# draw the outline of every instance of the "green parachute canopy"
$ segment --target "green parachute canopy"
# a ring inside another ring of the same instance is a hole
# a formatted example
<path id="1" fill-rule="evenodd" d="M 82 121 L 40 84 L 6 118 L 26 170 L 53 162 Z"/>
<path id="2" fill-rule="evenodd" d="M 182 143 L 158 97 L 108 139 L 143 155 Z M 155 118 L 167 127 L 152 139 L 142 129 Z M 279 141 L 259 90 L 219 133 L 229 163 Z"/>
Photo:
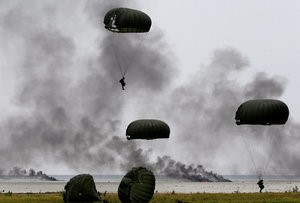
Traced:
<path id="1" fill-rule="evenodd" d="M 118 194 L 119 198 L 122 203 L 131 203 L 133 202 L 146 203 L 150 201 L 154 193 L 155 185 L 155 177 L 151 171 L 143 167 L 138 167 L 136 168 L 134 167 L 123 177 L 118 188 Z"/>
<path id="2" fill-rule="evenodd" d="M 256 100 L 250 100 L 243 103 L 239 106 L 235 116 L 236 124 L 239 125 L 245 124 L 254 125 L 278 125 L 285 124 L 288 119 L 289 114 L 289 110 L 287 105 L 283 102 L 278 100 L 272 99 L 260 99 Z"/>
<path id="3" fill-rule="evenodd" d="M 135 139 L 148 139 L 169 138 L 170 133 L 170 129 L 168 125 L 164 122 L 160 120 L 152 119 L 142 119 L 131 122 L 126 129 L 126 135 L 128 140 Z"/>
<path id="4" fill-rule="evenodd" d="M 104 18 L 104 20 L 105 28 L 112 32 L 125 33 L 136 33 L 147 32 L 150 30 L 151 24 L 152 24 L 151 19 L 148 15 L 141 11 L 127 8 L 114 8 L 107 12 Z"/>
<path id="5" fill-rule="evenodd" d="M 63 194 L 63 198 L 65 203 L 78 202 L 91 202 L 98 201 L 100 200 L 100 196 L 96 189 L 95 183 L 93 178 L 91 175 L 87 174 L 82 174 L 75 176 L 69 180 L 65 186 L 65 191 Z"/>

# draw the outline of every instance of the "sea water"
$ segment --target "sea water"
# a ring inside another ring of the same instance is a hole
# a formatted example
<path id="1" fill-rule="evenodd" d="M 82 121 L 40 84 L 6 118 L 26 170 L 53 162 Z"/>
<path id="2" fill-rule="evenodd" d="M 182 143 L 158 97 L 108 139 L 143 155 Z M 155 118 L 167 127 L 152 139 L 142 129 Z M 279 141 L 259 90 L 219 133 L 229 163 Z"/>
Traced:
<path id="1" fill-rule="evenodd" d="M 257 176 L 247 175 L 231 175 L 223 177 L 230 180 L 233 182 L 191 182 L 187 180 L 170 178 L 163 176 L 156 176 L 156 180 L 155 191 L 162 193 L 162 192 L 172 193 L 170 192 L 181 193 L 247 193 L 258 192 L 259 190 L 257 183 Z M 48 181 L 24 179 L 6 180 L 0 179 L 0 192 L 4 193 L 10 191 L 14 193 L 33 193 L 56 192 L 63 191 L 66 184 L 74 175 L 51 175 L 59 180 L 57 181 Z M 264 183 L 265 187 L 264 192 L 281 192 L 292 191 L 300 187 L 300 176 L 264 176 Z M 105 192 L 117 192 L 119 184 L 123 176 L 121 175 L 93 175 L 96 185 L 97 190 L 101 193 Z"/>

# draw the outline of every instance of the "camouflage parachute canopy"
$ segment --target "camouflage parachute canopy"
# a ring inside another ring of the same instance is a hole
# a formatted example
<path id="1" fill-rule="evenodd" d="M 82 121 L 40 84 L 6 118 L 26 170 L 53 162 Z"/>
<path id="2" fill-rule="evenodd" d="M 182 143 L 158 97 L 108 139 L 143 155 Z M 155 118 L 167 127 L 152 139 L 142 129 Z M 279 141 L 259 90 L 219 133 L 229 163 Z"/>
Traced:
<path id="1" fill-rule="evenodd" d="M 75 176 L 69 180 L 65 186 L 65 191 L 63 195 L 64 202 L 68 203 L 75 202 L 90 202 L 99 201 L 100 199 L 100 194 L 97 192 L 94 180 L 92 176 L 88 174 L 81 174 L 76 176 Z"/>
<path id="2" fill-rule="evenodd" d="M 283 102 L 278 100 L 272 99 L 260 99 L 256 100 L 250 100 L 243 103 L 239 106 L 235 116 L 236 124 L 239 125 L 245 124 L 254 125 L 276 125 L 285 124 L 288 119 L 289 114 L 289 110 L 287 105 Z"/>
<path id="3" fill-rule="evenodd" d="M 148 139 L 148 140 L 152 139 L 165 138 L 169 138 L 170 133 L 170 129 L 168 125 L 164 122 L 160 120 L 152 119 L 139 119 L 141 120 L 136 120 L 130 123 L 127 128 L 126 131 L 126 135 L 128 140 L 135 139 Z"/>
<path id="4" fill-rule="evenodd" d="M 104 20 L 105 28 L 112 32 L 125 33 L 136 33 L 149 32 L 151 25 L 152 24 L 151 19 L 148 15 L 141 11 L 127 8 L 114 8 L 107 12 L 104 18 Z"/>
<path id="5" fill-rule="evenodd" d="M 134 203 L 132 202 L 146 203 L 150 201 L 154 193 L 155 185 L 155 177 L 151 171 L 143 167 L 134 167 L 124 176 L 119 185 L 118 190 L 118 194 L 119 198 L 122 203 Z"/>

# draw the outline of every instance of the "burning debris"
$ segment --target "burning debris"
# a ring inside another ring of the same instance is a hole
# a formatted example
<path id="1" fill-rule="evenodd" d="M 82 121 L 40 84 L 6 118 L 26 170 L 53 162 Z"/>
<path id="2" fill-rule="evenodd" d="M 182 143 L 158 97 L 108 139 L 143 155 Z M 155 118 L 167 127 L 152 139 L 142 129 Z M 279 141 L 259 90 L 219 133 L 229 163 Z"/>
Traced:
<path id="1" fill-rule="evenodd" d="M 156 175 L 160 175 L 167 176 L 173 178 L 184 179 L 197 182 L 230 182 L 230 181 L 215 173 L 204 170 L 206 169 L 201 165 L 197 165 L 196 168 L 194 164 L 187 165 L 175 160 L 168 156 L 157 157 L 157 161 L 153 162 L 149 160 L 149 155 L 146 150 L 141 149 L 135 142 L 130 142 L 123 140 L 120 138 L 115 136 L 109 145 L 110 149 L 113 149 L 117 151 L 122 155 L 125 161 L 121 165 L 121 170 L 130 170 L 131 167 L 138 167 L 140 166 L 145 167 L 150 170 Z M 119 146 L 125 146 L 121 148 Z"/>
<path id="2" fill-rule="evenodd" d="M 162 157 L 158 157 L 158 161 L 156 162 L 155 169 L 160 173 L 158 174 L 166 175 L 173 178 L 178 178 L 185 179 L 196 182 L 231 182 L 230 180 L 223 178 L 223 176 L 217 174 L 212 172 L 212 171 L 209 172 L 205 170 L 205 168 L 201 165 L 197 165 L 196 168 L 193 164 L 187 165 L 186 165 L 180 162 L 177 162 L 170 157 L 168 156 L 164 156 Z"/>
<path id="3" fill-rule="evenodd" d="M 0 170 L 0 179 L 35 179 L 51 181 L 57 181 L 57 179 L 53 177 L 47 175 L 41 171 L 37 171 L 37 172 L 33 169 L 29 169 L 28 171 L 19 167 L 14 167 L 7 173 L 6 173 L 2 170 Z"/>

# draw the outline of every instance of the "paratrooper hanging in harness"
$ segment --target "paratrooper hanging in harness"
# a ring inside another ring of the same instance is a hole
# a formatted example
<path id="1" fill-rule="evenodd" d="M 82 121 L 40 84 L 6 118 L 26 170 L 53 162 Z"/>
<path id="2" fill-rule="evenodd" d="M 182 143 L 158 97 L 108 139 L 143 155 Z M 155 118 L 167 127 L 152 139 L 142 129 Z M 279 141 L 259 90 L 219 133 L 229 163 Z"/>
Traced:
<path id="1" fill-rule="evenodd" d="M 114 44 L 115 38 L 120 35 L 125 34 L 129 36 L 129 39 L 134 39 L 138 37 L 134 34 L 140 33 L 144 33 L 149 32 L 152 23 L 151 19 L 148 15 L 141 11 L 133 9 L 125 8 L 115 8 L 108 11 L 105 16 L 103 21 L 106 29 L 112 32 L 112 50 L 122 77 L 119 81 L 122 85 L 122 89 L 125 90 L 125 75 L 127 71 L 130 67 L 130 65 L 133 61 L 132 57 L 136 54 L 131 53 L 131 57 L 127 58 L 127 63 L 121 60 L 121 55 L 126 53 L 119 53 L 123 51 L 119 49 L 118 44 Z M 130 51 L 130 46 L 126 51 Z"/>

